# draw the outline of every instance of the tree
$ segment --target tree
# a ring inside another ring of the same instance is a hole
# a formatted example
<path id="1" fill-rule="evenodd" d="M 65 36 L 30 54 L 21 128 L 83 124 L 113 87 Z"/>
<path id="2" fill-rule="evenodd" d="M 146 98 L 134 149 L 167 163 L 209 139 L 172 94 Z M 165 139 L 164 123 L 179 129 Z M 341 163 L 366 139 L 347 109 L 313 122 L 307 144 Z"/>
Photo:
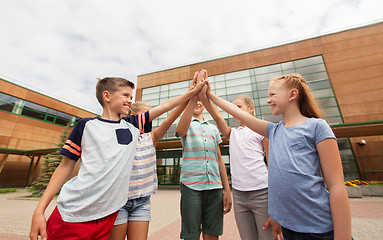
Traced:
<path id="1" fill-rule="evenodd" d="M 59 152 L 64 145 L 68 137 L 70 131 L 69 130 L 69 123 L 65 128 L 62 135 L 60 135 L 60 143 L 56 145 L 59 149 L 55 152 L 44 156 L 44 162 L 42 167 L 41 168 L 41 172 L 38 179 L 32 183 L 31 187 L 27 187 L 27 190 L 32 193 L 32 196 L 37 197 L 41 197 L 45 190 L 55 170 L 61 162 L 64 157 L 64 156 L 59 153 Z"/>

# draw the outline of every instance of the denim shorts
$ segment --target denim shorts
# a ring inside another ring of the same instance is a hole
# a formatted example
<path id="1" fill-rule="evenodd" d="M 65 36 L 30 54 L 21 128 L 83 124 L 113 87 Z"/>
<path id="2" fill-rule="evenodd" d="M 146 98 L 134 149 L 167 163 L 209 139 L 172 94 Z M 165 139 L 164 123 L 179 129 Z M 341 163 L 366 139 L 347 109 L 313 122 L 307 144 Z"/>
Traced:
<path id="1" fill-rule="evenodd" d="M 334 238 L 334 232 L 333 230 L 325 233 L 305 233 L 295 232 L 286 228 L 282 227 L 282 231 L 284 239 L 285 240 L 333 240 Z M 351 237 L 351 240 L 353 240 L 353 237 Z"/>
<path id="2" fill-rule="evenodd" d="M 128 200 L 126 204 L 120 209 L 114 225 L 120 225 L 130 221 L 150 221 L 150 206 L 151 208 L 150 196 L 146 196 L 146 197 L 137 198 L 137 199 Z"/>

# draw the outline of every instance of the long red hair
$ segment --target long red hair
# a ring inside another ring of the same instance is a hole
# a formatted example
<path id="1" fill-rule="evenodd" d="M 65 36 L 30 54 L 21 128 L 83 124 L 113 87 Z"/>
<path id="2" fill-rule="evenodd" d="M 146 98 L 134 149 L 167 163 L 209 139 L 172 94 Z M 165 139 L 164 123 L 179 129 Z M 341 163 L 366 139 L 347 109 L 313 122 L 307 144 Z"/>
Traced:
<path id="1" fill-rule="evenodd" d="M 294 73 L 295 74 L 290 74 L 281 76 L 273 80 L 272 81 L 272 82 L 277 81 L 283 81 L 284 86 L 285 86 L 291 89 L 297 89 L 299 93 L 298 94 L 298 102 L 301 114 L 309 118 L 313 117 L 316 118 L 323 118 L 320 110 L 317 103 L 308 86 L 306 81 L 300 74 Z"/>

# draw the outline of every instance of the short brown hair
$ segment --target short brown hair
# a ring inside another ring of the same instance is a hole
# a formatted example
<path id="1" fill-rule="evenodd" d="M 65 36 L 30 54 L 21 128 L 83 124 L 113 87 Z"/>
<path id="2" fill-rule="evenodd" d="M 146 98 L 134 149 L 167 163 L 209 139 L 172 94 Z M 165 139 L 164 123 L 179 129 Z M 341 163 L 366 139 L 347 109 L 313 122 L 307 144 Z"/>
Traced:
<path id="1" fill-rule="evenodd" d="M 128 86 L 134 89 L 134 83 L 126 79 L 119 77 L 107 77 L 100 79 L 99 77 L 96 87 L 96 96 L 100 104 L 103 106 L 103 92 L 106 91 L 112 93 L 116 91 L 121 87 Z"/>

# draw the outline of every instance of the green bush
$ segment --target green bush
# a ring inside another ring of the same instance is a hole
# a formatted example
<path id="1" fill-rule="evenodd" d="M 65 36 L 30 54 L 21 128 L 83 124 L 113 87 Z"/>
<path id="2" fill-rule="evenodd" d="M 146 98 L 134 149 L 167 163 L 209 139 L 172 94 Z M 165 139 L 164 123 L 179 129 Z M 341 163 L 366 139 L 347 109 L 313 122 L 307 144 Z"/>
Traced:
<path id="1" fill-rule="evenodd" d="M 15 188 L 0 188 L 0 194 L 3 194 L 12 192 L 16 192 L 18 190 Z"/>

